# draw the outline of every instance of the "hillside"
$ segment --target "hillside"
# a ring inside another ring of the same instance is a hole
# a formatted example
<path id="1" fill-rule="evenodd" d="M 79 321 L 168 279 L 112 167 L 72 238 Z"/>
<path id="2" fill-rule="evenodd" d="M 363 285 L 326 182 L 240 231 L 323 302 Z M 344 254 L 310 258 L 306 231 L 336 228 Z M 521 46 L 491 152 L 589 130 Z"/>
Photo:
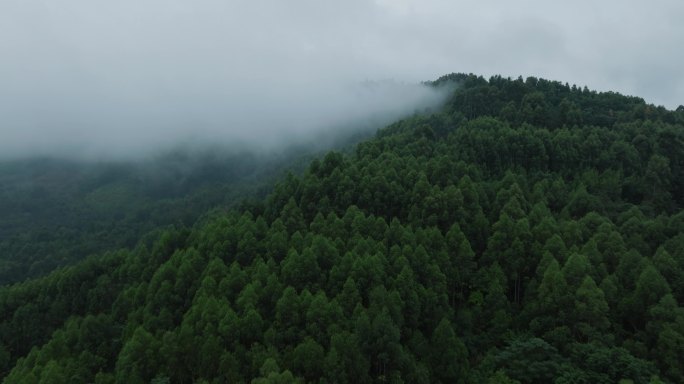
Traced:
<path id="1" fill-rule="evenodd" d="M 670 111 L 618 93 L 601 93 L 542 79 L 484 78 L 454 73 L 432 83 L 458 85 L 443 111 L 402 120 L 379 131 L 375 138 L 358 144 L 351 155 L 332 152 L 311 163 L 301 177 L 290 175 L 280 181 L 266 198 L 201 220 L 190 229 L 168 229 L 128 250 L 110 252 L 33 280 L 0 289 L 0 367 L 5 383 L 62 382 L 131 383 L 247 382 L 260 383 L 312 382 L 501 383 L 615 383 L 624 378 L 635 383 L 684 382 L 684 183 L 684 111 Z"/>
<path id="2" fill-rule="evenodd" d="M 0 286 L 45 274 L 59 267 L 73 264 L 91 255 L 124 247 L 131 248 L 146 235 L 172 225 L 189 226 L 212 209 L 224 210 L 238 204 L 247 197 L 261 199 L 267 194 L 275 180 L 287 171 L 301 172 L 319 150 L 306 145 L 268 154 L 248 151 L 233 152 L 179 150 L 144 159 L 115 161 L 67 160 L 48 158 L 0 161 Z"/>

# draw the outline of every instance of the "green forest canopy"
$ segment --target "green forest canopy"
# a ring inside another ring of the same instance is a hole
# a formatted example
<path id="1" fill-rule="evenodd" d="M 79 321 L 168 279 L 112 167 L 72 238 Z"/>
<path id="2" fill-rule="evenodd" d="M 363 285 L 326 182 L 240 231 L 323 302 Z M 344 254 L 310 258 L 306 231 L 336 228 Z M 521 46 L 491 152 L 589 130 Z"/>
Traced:
<path id="1" fill-rule="evenodd" d="M 246 197 L 262 199 L 285 169 L 303 171 L 319 149 L 301 144 L 273 154 L 258 154 L 246 151 L 207 149 L 198 154 L 188 150 L 176 150 L 147 159 L 132 161 L 97 161 L 45 158 L 4 161 L 0 162 L 0 286 L 41 276 L 59 267 L 73 264 L 90 255 L 109 250 L 134 247 L 145 235 L 153 239 L 158 231 L 170 225 L 191 226 L 202 216 L 214 209 L 224 210 L 233 207 Z"/>
<path id="2" fill-rule="evenodd" d="M 442 111 L 401 120 L 359 145 L 351 156 L 333 152 L 313 161 L 300 178 L 291 174 L 279 182 L 267 198 L 197 223 L 194 227 L 164 230 L 153 242 L 91 258 L 76 265 L 0 290 L 0 369 L 7 383 L 71 382 L 126 383 L 250 382 L 255 383 L 315 382 L 500 383 L 614 383 L 625 379 L 635 383 L 684 382 L 684 213 L 684 110 L 670 111 L 618 93 L 599 93 L 552 81 L 451 74 L 431 84 L 457 83 L 457 88 Z"/>

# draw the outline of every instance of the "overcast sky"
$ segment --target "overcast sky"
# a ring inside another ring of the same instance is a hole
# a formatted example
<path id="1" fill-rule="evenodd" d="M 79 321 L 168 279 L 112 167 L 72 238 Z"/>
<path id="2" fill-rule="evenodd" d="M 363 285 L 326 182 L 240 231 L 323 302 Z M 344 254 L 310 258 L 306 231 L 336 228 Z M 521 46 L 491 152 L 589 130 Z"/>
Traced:
<path id="1" fill-rule="evenodd" d="M 536 76 L 644 97 L 647 101 L 673 109 L 684 102 L 684 1 L 549 1 L 349 0 L 343 1 L 303 0 L 0 0 L 0 157 L 59 153 L 113 155 L 131 155 L 189 140 L 270 145 L 325 129 L 340 129 L 374 118 L 383 122 L 439 102 L 439 95 L 412 84 L 453 72 L 471 72 L 484 75 Z M 381 81 L 370 86 L 365 81 Z"/>

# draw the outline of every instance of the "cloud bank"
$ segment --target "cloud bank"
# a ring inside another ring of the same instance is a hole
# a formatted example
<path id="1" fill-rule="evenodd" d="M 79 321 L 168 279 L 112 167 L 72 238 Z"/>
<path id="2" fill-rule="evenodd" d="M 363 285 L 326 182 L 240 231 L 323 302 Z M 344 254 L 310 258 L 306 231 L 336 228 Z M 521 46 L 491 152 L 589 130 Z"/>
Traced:
<path id="1" fill-rule="evenodd" d="M 68 1 L 62 2 L 10 1 L 2 4 L 0 25 L 4 26 L 0 44 L 7 60 L 0 61 L 1 86 L 0 91 L 0 151 L 5 158 L 39 155 L 114 157 L 138 156 L 179 145 L 208 143 L 253 148 L 271 148 L 304 140 L 309 136 L 379 126 L 417 110 L 437 106 L 444 94 L 420 84 L 397 81 L 374 81 L 392 73 L 364 73 L 362 59 L 348 47 L 337 46 L 346 41 L 334 24 L 328 25 L 330 17 L 342 19 L 344 14 L 312 1 L 293 8 L 283 2 L 272 1 L 264 5 L 250 2 L 192 1 Z M 299 13 L 302 7 L 311 11 L 309 15 Z"/>
<path id="2" fill-rule="evenodd" d="M 624 2 L 609 0 L 599 3 L 582 0 L 563 4 L 538 0 L 473 2 L 438 0 L 353 0 L 338 2 L 322 0 L 262 1 L 176 0 L 2 0 L 0 10 L 0 158 L 37 155 L 134 156 L 186 142 L 208 142 L 267 148 L 330 130 L 351 129 L 359 125 L 379 124 L 440 102 L 441 95 L 416 83 L 452 72 L 472 72 L 485 75 L 536 76 L 646 97 L 647 101 L 673 108 L 684 103 L 684 55 L 679 48 L 684 42 L 683 3 L 678 1 Z"/>

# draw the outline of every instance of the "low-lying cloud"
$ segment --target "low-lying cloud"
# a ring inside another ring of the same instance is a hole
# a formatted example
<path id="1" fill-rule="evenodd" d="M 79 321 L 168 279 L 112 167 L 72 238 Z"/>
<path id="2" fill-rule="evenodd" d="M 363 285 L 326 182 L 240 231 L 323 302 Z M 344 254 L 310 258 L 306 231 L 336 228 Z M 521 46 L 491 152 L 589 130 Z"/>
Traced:
<path id="1" fill-rule="evenodd" d="M 199 146 L 206 145 L 255 150 L 270 149 L 317 140 L 376 129 L 406 115 L 439 106 L 445 95 L 443 91 L 422 85 L 393 82 L 363 83 L 320 82 L 312 85 L 272 81 L 239 86 L 234 82 L 217 80 L 196 91 L 184 87 L 169 89 L 173 84 L 144 82 L 127 93 L 118 87 L 105 89 L 83 86 L 76 90 L 72 87 L 64 92 L 36 95 L 17 103 L 11 110 L 0 107 L 4 128 L 0 149 L 5 157 L 20 157 L 36 155 L 63 156 L 81 158 L 107 158 L 138 157 L 186 145 Z"/>
<path id="2" fill-rule="evenodd" d="M 53 155 L 121 157 L 136 156 L 179 144 L 204 142 L 268 148 L 319 134 L 379 124 L 440 102 L 440 93 L 416 84 L 452 72 L 472 72 L 484 75 L 536 76 L 641 96 L 650 102 L 673 108 L 684 103 L 684 77 L 682 73 L 684 26 L 678 17 L 684 10 L 681 0 L 657 0 L 627 5 L 616 0 L 557 3 L 540 0 L 472 2 L 468 3 L 439 0 L 289 0 L 116 0 L 2 0 L 0 8 L 0 158 Z"/>
<path id="3" fill-rule="evenodd" d="M 2 5 L 11 15 L 0 16 L 0 22 L 10 33 L 0 38 L 3 50 L 12 54 L 0 61 L 1 86 L 0 91 L 0 152 L 4 158 L 43 155 L 79 157 L 134 157 L 184 144 L 200 145 L 205 143 L 252 148 L 271 148 L 304 140 L 313 135 L 377 127 L 415 111 L 437 106 L 443 99 L 444 93 L 421 84 L 379 79 L 379 71 L 366 73 L 351 47 L 337 47 L 343 38 L 327 27 L 325 20 L 310 20 L 282 2 L 272 1 L 265 7 L 246 2 L 197 1 L 140 1 L 127 0 L 112 2 L 70 0 L 60 3 L 21 0 Z M 310 2 L 306 5 L 320 15 L 331 11 Z"/>

